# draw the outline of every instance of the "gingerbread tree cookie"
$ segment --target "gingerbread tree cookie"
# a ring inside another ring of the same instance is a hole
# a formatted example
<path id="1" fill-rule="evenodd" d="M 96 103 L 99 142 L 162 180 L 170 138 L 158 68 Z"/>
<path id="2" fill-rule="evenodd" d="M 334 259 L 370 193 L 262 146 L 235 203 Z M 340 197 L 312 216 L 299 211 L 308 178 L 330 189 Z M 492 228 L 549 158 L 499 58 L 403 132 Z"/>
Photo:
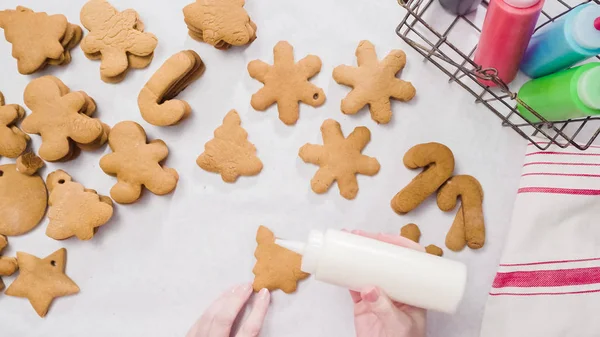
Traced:
<path id="1" fill-rule="evenodd" d="M 85 189 L 84 186 L 73 181 L 71 177 L 64 171 L 58 170 L 49 174 L 47 178 L 47 186 L 50 193 L 48 217 L 50 220 L 45 234 L 56 240 L 62 240 L 74 236 L 81 240 L 88 240 L 93 237 L 97 228 L 107 223 L 113 214 L 112 200 L 108 197 L 99 195 L 93 190 Z"/>
<path id="2" fill-rule="evenodd" d="M 90 0 L 83 7 L 80 13 L 81 23 L 91 32 L 81 41 L 81 47 L 87 56 L 92 59 L 101 58 L 100 70 L 102 79 L 107 82 L 117 82 L 123 79 L 125 73 L 133 62 L 147 66 L 150 62 L 143 59 L 151 59 L 158 42 L 157 38 L 153 34 L 143 31 L 143 26 L 136 11 L 130 9 L 120 12 L 105 0 Z M 129 58 L 128 54 L 138 57 L 133 59 Z"/>
<path id="3" fill-rule="evenodd" d="M 83 144 L 90 144 L 100 139 L 105 132 L 104 125 L 97 119 L 93 119 L 88 116 L 95 108 L 95 104 L 92 99 L 83 92 L 68 92 L 68 88 L 58 79 L 52 76 L 45 76 L 32 80 L 26 87 L 24 95 L 25 104 L 31 109 L 32 113 L 25 118 L 21 126 L 24 132 L 39 134 L 42 138 L 42 143 L 39 150 L 39 156 L 48 161 L 57 161 L 68 157 L 71 150 L 71 141 Z"/>
<path id="4" fill-rule="evenodd" d="M 227 49 L 233 45 L 238 46 L 245 45 L 252 42 L 256 37 L 256 24 L 252 21 L 243 7 L 246 2 L 243 0 L 198 0 L 183 9 L 185 20 L 189 30 L 189 35 L 193 38 L 208 43 L 219 49 Z"/>
<path id="5" fill-rule="evenodd" d="M 380 170 L 380 163 L 374 158 L 362 155 L 361 152 L 370 140 L 370 131 L 365 127 L 358 127 L 345 139 L 339 123 L 329 118 L 322 124 L 321 129 L 324 145 L 305 144 L 299 151 L 299 155 L 304 162 L 319 165 L 319 169 L 311 181 L 311 187 L 315 193 L 325 193 L 334 181 L 337 181 L 340 193 L 345 199 L 354 199 L 358 191 L 357 173 L 373 176 Z"/>
<path id="6" fill-rule="evenodd" d="M 68 23 L 65 15 L 49 15 L 43 12 L 37 13 L 25 7 L 19 6 L 14 10 L 8 10 L 0 11 L 0 28 L 4 29 L 6 40 L 12 44 L 12 54 L 17 60 L 18 69 L 21 74 L 30 74 L 42 69 L 48 64 L 55 65 L 69 64 L 71 57 L 69 51 L 79 42 L 82 36 L 82 31 L 79 26 Z"/>
<path id="7" fill-rule="evenodd" d="M 20 155 L 26 148 L 30 137 L 18 128 L 15 124 L 25 116 L 25 111 L 21 106 L 14 104 L 5 105 L 4 97 L 0 91 L 0 156 L 6 156 L 4 157 L 14 158 Z"/>
<path id="8" fill-rule="evenodd" d="M 100 161 L 100 166 L 105 173 L 116 176 L 118 181 L 111 189 L 111 198 L 119 203 L 124 204 L 132 203 L 139 199 L 143 185 L 153 193 L 159 195 L 167 194 L 175 189 L 179 176 L 173 168 L 165 168 L 160 164 L 168 155 L 168 147 L 162 140 L 158 139 L 147 143 L 146 133 L 140 125 L 131 121 L 125 121 L 117 124 L 110 132 L 108 142 L 113 152 L 102 157 Z"/>
<path id="9" fill-rule="evenodd" d="M 13 274 L 18 270 L 18 266 L 17 259 L 13 257 L 0 256 L 0 276 L 9 276 Z M 6 236 L 0 235 L 0 254 L 4 248 L 8 245 L 8 242 Z M 4 290 L 5 285 L 0 277 L 0 291 Z"/>
<path id="10" fill-rule="evenodd" d="M 402 70 L 406 63 L 406 54 L 400 50 L 393 50 L 380 62 L 377 57 L 374 45 L 368 41 L 361 41 L 356 50 L 356 55 L 359 67 L 354 67 L 343 65 L 336 67 L 333 72 L 333 77 L 336 82 L 353 88 L 351 92 L 342 100 L 341 107 L 342 112 L 346 114 L 355 114 L 367 104 L 369 104 L 372 119 L 379 123 L 388 123 L 392 115 L 390 100 L 392 98 L 405 102 L 411 100 L 417 92 L 411 83 L 396 78 L 396 74 Z"/>
<path id="11" fill-rule="evenodd" d="M 79 292 L 79 287 L 65 274 L 66 260 L 66 248 L 61 248 L 45 258 L 41 259 L 32 255 L 21 252 L 17 252 L 17 259 L 20 271 L 16 280 L 10 285 L 6 291 L 6 295 L 18 297 L 27 298 L 39 316 L 44 317 L 47 313 L 50 305 L 55 298 L 74 294 Z"/>
<path id="12" fill-rule="evenodd" d="M 316 55 L 309 55 L 294 64 L 293 47 L 286 41 L 279 41 L 274 48 L 274 64 L 271 66 L 260 60 L 251 61 L 248 65 L 248 70 L 251 77 L 263 83 L 264 87 L 252 96 L 251 104 L 254 109 L 264 111 L 273 104 L 277 103 L 280 120 L 289 125 L 295 124 L 299 117 L 299 101 L 315 107 L 322 105 L 325 100 L 325 95 L 322 89 L 307 81 L 321 71 L 321 60 Z"/>
<path id="13" fill-rule="evenodd" d="M 241 121 L 239 115 L 235 110 L 231 110 L 226 116 L 223 121 L 223 125 L 216 129 L 214 133 L 215 138 L 205 144 L 205 151 L 197 159 L 197 164 L 203 169 L 210 172 L 220 173 L 222 178 L 226 182 L 235 182 L 240 175 L 249 176 L 258 174 L 263 169 L 263 164 L 256 155 L 256 148 L 247 139 L 248 134 L 241 126 Z"/>
<path id="14" fill-rule="evenodd" d="M 253 289 L 257 292 L 264 288 L 271 290 L 280 289 L 286 293 L 291 293 L 296 291 L 298 282 L 308 277 L 310 275 L 301 271 L 301 255 L 275 244 L 275 236 L 267 227 L 260 226 L 256 235 L 257 246 L 254 254 L 257 260 L 253 270 L 255 277 L 253 284 Z"/>

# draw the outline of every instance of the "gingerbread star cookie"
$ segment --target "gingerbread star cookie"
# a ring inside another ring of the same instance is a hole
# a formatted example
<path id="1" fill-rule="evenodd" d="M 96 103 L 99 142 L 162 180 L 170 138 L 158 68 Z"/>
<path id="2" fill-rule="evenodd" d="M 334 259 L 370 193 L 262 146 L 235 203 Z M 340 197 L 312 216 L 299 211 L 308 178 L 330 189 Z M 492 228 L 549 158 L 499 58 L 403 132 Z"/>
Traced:
<path id="1" fill-rule="evenodd" d="M 254 254 L 257 260 L 253 270 L 255 277 L 253 284 L 253 289 L 257 292 L 264 288 L 271 290 L 280 289 L 287 293 L 295 292 L 299 281 L 308 277 L 308 274 L 301 271 L 301 255 L 275 244 L 275 235 L 267 228 L 261 225 L 256 234 L 257 247 Z"/>
<path id="2" fill-rule="evenodd" d="M 9 276 L 13 274 L 18 270 L 18 266 L 17 259 L 13 257 L 0 256 L 0 276 Z M 8 245 L 8 242 L 6 236 L 0 235 L 0 254 L 4 248 Z M 5 285 L 0 277 L 0 291 L 4 290 Z"/>
<path id="3" fill-rule="evenodd" d="M 347 199 L 354 199 L 358 191 L 357 173 L 372 176 L 379 172 L 380 165 L 377 159 L 360 154 L 370 140 L 370 131 L 365 127 L 358 127 L 345 139 L 339 123 L 329 118 L 322 124 L 321 129 L 324 145 L 305 144 L 299 151 L 299 155 L 304 162 L 319 165 L 319 169 L 311 181 L 312 190 L 316 193 L 325 193 L 334 181 L 337 181 L 340 194 Z"/>
<path id="4" fill-rule="evenodd" d="M 62 248 L 43 259 L 21 252 L 17 252 L 17 259 L 20 271 L 16 280 L 10 285 L 6 291 L 6 295 L 25 298 L 29 299 L 31 304 L 40 317 L 44 317 L 47 313 L 50 305 L 55 298 L 74 294 L 79 292 L 79 287 L 65 274 L 66 260 L 66 249 Z"/>
<path id="5" fill-rule="evenodd" d="M 14 158 L 20 155 L 26 148 L 30 137 L 18 128 L 15 124 L 25 116 L 25 111 L 21 106 L 14 104 L 5 105 L 4 97 L 0 91 L 0 156 Z"/>
<path id="6" fill-rule="evenodd" d="M 232 46 L 239 46 L 251 43 L 256 37 L 257 26 L 250 18 L 244 8 L 245 0 L 198 0 L 183 9 L 185 20 L 189 30 L 189 35 L 194 39 L 208 43 L 219 49 L 227 49 Z"/>
<path id="7" fill-rule="evenodd" d="M 264 111 L 273 104 L 277 103 L 280 120 L 289 125 L 295 124 L 299 117 L 299 101 L 317 108 L 325 102 L 325 95 L 322 89 L 309 82 L 309 79 L 316 75 L 321 70 L 321 60 L 316 55 L 309 55 L 296 63 L 294 62 L 293 47 L 286 41 L 279 41 L 274 48 L 274 65 L 269 65 L 262 61 L 258 60 L 251 61 L 248 65 L 248 70 L 251 77 L 263 83 L 264 87 L 252 95 L 251 104 L 254 109 Z"/>
<path id="8" fill-rule="evenodd" d="M 83 7 L 80 13 L 81 23 L 91 32 L 81 41 L 81 48 L 89 59 L 101 59 L 100 71 L 102 80 L 111 83 L 122 81 L 129 67 L 148 66 L 158 42 L 157 38 L 153 34 L 143 31 L 143 24 L 135 10 L 129 9 L 120 12 L 105 0 L 90 0 Z M 127 55 L 134 55 L 133 59 Z"/>
<path id="9" fill-rule="evenodd" d="M 214 133 L 214 138 L 205 144 L 205 151 L 197 159 L 197 164 L 203 169 L 210 172 L 220 173 L 222 178 L 226 182 L 235 182 L 240 175 L 249 176 L 258 174 L 263 169 L 263 164 L 256 155 L 256 149 L 253 144 L 247 140 L 248 134 L 241 126 L 241 121 L 239 115 L 235 110 L 231 110 L 226 116 L 223 121 L 223 125 L 216 129 Z"/>
<path id="10" fill-rule="evenodd" d="M 342 100 L 341 107 L 342 112 L 346 114 L 355 114 L 369 103 L 372 119 L 379 123 L 385 124 L 389 122 L 392 116 L 390 97 L 405 102 L 409 101 L 415 96 L 416 91 L 412 84 L 397 78 L 396 74 L 402 70 L 406 63 L 406 54 L 400 50 L 393 50 L 380 62 L 377 57 L 374 45 L 368 41 L 361 41 L 356 50 L 356 55 L 359 67 L 354 67 L 343 65 L 336 67 L 333 72 L 333 77 L 336 82 L 353 88 L 351 92 Z"/>
<path id="11" fill-rule="evenodd" d="M 50 192 L 48 217 L 50 221 L 46 230 L 46 235 L 57 240 L 62 240 L 74 236 L 81 240 L 88 240 L 92 238 L 96 232 L 97 228 L 107 223 L 113 214 L 113 207 L 112 200 L 106 196 L 98 195 L 96 191 L 84 188 L 84 186 L 72 180 L 71 176 L 62 170 L 58 170 L 49 174 L 46 181 L 49 192 Z"/>
<path id="12" fill-rule="evenodd" d="M 113 152 L 102 157 L 100 161 L 100 166 L 105 173 L 116 176 L 118 181 L 112 188 L 110 193 L 113 200 L 122 204 L 134 203 L 141 195 L 143 185 L 153 193 L 159 195 L 167 194 L 175 189 L 179 177 L 175 169 L 163 167 L 160 163 L 168 156 L 168 147 L 162 140 L 158 139 L 147 143 L 146 133 L 140 125 L 131 121 L 123 121 L 114 126 L 109 135 L 108 139 L 109 145 Z"/>

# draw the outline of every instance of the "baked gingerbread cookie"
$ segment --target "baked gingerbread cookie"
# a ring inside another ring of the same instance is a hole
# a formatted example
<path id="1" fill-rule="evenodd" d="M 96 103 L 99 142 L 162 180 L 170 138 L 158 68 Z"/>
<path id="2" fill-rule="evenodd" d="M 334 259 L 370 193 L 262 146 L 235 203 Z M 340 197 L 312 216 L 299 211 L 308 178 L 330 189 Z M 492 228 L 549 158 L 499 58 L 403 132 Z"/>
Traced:
<path id="1" fill-rule="evenodd" d="M 37 156 L 31 151 L 27 151 L 17 158 L 16 163 L 16 168 L 19 173 L 24 174 L 30 176 L 34 175 L 38 170 L 45 166 L 44 162 L 41 158 Z"/>
<path id="2" fill-rule="evenodd" d="M 0 235 L 13 236 L 20 235 L 28 232 L 34 228 L 41 220 L 45 213 L 47 205 L 47 195 L 46 186 L 40 175 L 33 173 L 22 173 L 18 171 L 16 164 L 0 165 L 0 206 Z"/>
<path id="3" fill-rule="evenodd" d="M 264 87 L 251 96 L 251 104 L 254 109 L 264 111 L 273 104 L 277 103 L 280 120 L 289 126 L 296 123 L 299 117 L 299 101 L 317 108 L 325 102 L 325 95 L 322 89 L 309 82 L 309 79 L 316 75 L 321 69 L 321 59 L 314 55 L 309 55 L 295 63 L 294 59 L 293 48 L 287 41 L 279 41 L 273 49 L 274 57 L 274 64 L 270 65 L 260 60 L 251 61 L 248 65 L 248 71 L 251 77 L 263 83 Z"/>
<path id="4" fill-rule="evenodd" d="M 108 83 L 115 83 L 123 80 L 129 67 L 140 68 L 147 66 L 150 62 L 158 41 L 155 35 L 144 31 L 144 26 L 139 17 L 137 12 L 132 9 L 128 9 L 120 12 L 105 0 L 90 0 L 83 7 L 80 13 L 80 19 L 84 27 L 89 30 L 89 34 L 81 41 L 81 48 L 89 59 L 101 59 L 100 71 L 102 80 Z"/>
<path id="5" fill-rule="evenodd" d="M 147 143 L 146 131 L 138 124 L 131 121 L 123 121 L 114 126 L 109 135 L 108 139 L 109 145 L 113 152 L 102 157 L 100 161 L 100 166 L 105 173 L 116 176 L 117 182 L 112 188 L 110 192 L 112 199 L 118 203 L 125 204 L 133 203 L 141 197 L 142 186 L 157 195 L 164 195 L 173 191 L 177 184 L 179 177 L 175 169 L 162 167 L 161 163 L 168 155 L 168 147 L 162 140 L 157 139 Z"/>
<path id="6" fill-rule="evenodd" d="M 203 169 L 210 172 L 220 173 L 224 182 L 235 182 L 240 175 L 247 176 L 257 175 L 262 170 L 263 166 L 262 162 L 256 155 L 256 149 L 254 145 L 247 140 L 248 134 L 241 126 L 241 120 L 238 114 L 235 110 L 231 110 L 225 117 L 221 126 L 214 131 L 214 138 L 205 144 L 205 150 L 197 159 L 197 164 Z"/>
<path id="7" fill-rule="evenodd" d="M 419 243 L 421 235 L 421 231 L 417 225 L 413 223 L 409 223 L 401 228 L 400 235 L 417 243 Z M 425 247 L 425 252 L 434 255 L 439 256 L 443 256 L 443 250 L 435 245 L 431 244 Z"/>
<path id="8" fill-rule="evenodd" d="M 99 227 L 107 223 L 113 215 L 113 204 L 111 199 L 105 196 L 99 195 L 93 190 L 87 189 L 79 183 L 73 181 L 70 175 L 62 170 L 57 170 L 49 174 L 46 180 L 47 187 L 50 194 L 48 203 L 49 207 L 48 215 L 49 221 L 46 231 L 46 235 L 57 240 L 62 240 L 74 236 L 81 240 L 88 240 L 92 238 Z"/>
<path id="9" fill-rule="evenodd" d="M 73 149 L 74 143 L 94 145 L 105 140 L 106 127 L 100 120 L 90 117 L 96 107 L 95 102 L 84 91 L 69 92 L 69 88 L 57 78 L 53 76 L 44 76 L 33 80 L 25 87 L 24 99 L 25 103 L 32 113 L 23 120 L 21 126 L 24 131 L 31 134 L 39 134 L 42 138 L 42 143 L 39 150 L 40 157 L 47 161 L 56 161 L 68 159 Z"/>
<path id="10" fill-rule="evenodd" d="M 27 147 L 30 137 L 15 125 L 15 124 L 25 116 L 25 111 L 21 106 L 14 104 L 5 105 L 4 97 L 0 91 L 0 156 L 12 158 L 18 157 Z"/>
<path id="11" fill-rule="evenodd" d="M 435 193 L 441 185 L 452 176 L 455 164 L 453 153 L 448 147 L 442 144 L 431 142 L 417 145 L 408 150 L 404 156 L 403 161 L 405 166 L 410 169 L 423 168 L 423 171 L 418 175 L 406 186 L 395 195 L 391 202 L 391 206 L 397 213 L 404 214 L 414 209 L 430 196 Z"/>
<path id="12" fill-rule="evenodd" d="M 17 260 L 20 271 L 18 276 L 14 282 L 9 286 L 5 293 L 6 295 L 18 297 L 27 298 L 40 317 L 44 317 L 47 313 L 52 301 L 56 298 L 70 295 L 78 293 L 80 289 L 65 273 L 66 263 L 66 248 L 61 248 L 45 258 L 41 259 L 35 256 L 21 252 L 17 252 Z"/>
<path id="13" fill-rule="evenodd" d="M 400 50 L 392 50 L 382 61 L 378 60 L 374 46 L 371 42 L 364 40 L 359 43 L 356 52 L 358 67 L 354 67 L 343 65 L 336 67 L 333 72 L 333 77 L 336 82 L 353 88 L 349 94 L 342 100 L 341 107 L 342 112 L 346 114 L 355 114 L 368 104 L 370 109 L 372 119 L 379 123 L 385 124 L 391 120 L 392 115 L 390 97 L 404 102 L 410 101 L 415 95 L 416 91 L 412 84 L 397 78 L 396 74 L 402 70 L 406 63 L 406 54 Z"/>
<path id="14" fill-rule="evenodd" d="M 191 113 L 191 107 L 186 101 L 182 100 L 173 99 L 190 84 L 197 79 L 203 74 L 205 67 L 199 55 L 194 50 L 186 50 L 175 54 L 165 61 L 165 62 L 154 74 L 141 90 L 138 96 L 138 104 L 142 117 L 149 123 L 158 126 L 163 126 L 174 125 Z"/>
<path id="15" fill-rule="evenodd" d="M 296 291 L 298 282 L 308 277 L 310 275 L 301 271 L 301 255 L 275 244 L 275 236 L 267 227 L 259 226 L 256 236 L 257 246 L 254 254 L 256 259 L 256 263 L 253 269 L 253 273 L 255 277 L 253 284 L 254 291 L 257 292 L 264 288 L 272 291 L 276 289 L 280 289 L 288 294 Z"/>
<path id="16" fill-rule="evenodd" d="M 43 69 L 47 65 L 64 65 L 69 63 L 71 59 L 69 50 L 75 47 L 82 38 L 82 31 L 79 26 L 69 23 L 64 15 L 49 15 L 43 12 L 39 13 L 19 5 L 15 10 L 6 9 L 0 12 L 0 28 L 4 29 L 5 37 L 12 45 L 12 56 L 16 58 L 18 69 L 21 74 L 30 74 Z"/>
<path id="17" fill-rule="evenodd" d="M 446 237 L 446 246 L 453 251 L 459 251 L 463 249 L 465 245 L 472 249 L 478 249 L 482 248 L 485 242 L 485 226 L 483 212 L 483 190 L 477 179 L 468 175 L 458 175 L 449 179 L 440 189 L 437 196 L 437 204 L 440 209 L 447 212 L 453 210 L 456 206 L 458 197 L 460 197 L 461 203 L 452 225 Z"/>
<path id="18" fill-rule="evenodd" d="M 379 172 L 380 165 L 377 159 L 366 156 L 361 153 L 370 140 L 370 131 L 365 127 L 357 127 L 346 139 L 343 135 L 340 124 L 336 120 L 328 119 L 320 126 L 324 145 L 306 144 L 300 148 L 299 155 L 304 162 L 319 165 L 319 169 L 311 181 L 312 190 L 316 193 L 325 193 L 334 181 L 337 181 L 340 194 L 347 199 L 354 199 L 359 191 L 356 174 L 363 174 L 372 176 Z"/>
<path id="19" fill-rule="evenodd" d="M 183 10 L 185 21 L 188 27 L 189 35 L 193 38 L 200 41 L 205 42 L 219 49 L 227 49 L 232 46 L 239 46 L 248 44 L 255 40 L 257 27 L 252 21 L 244 8 L 245 0 L 198 0 L 193 3 L 186 6 Z"/>
<path id="20" fill-rule="evenodd" d="M 18 266 L 17 259 L 13 257 L 0 256 L 0 276 L 10 276 L 14 274 L 18 270 Z M 0 235 L 0 254 L 4 248 L 8 245 L 8 241 L 5 235 Z M 0 277 L 0 292 L 6 287 Z"/>

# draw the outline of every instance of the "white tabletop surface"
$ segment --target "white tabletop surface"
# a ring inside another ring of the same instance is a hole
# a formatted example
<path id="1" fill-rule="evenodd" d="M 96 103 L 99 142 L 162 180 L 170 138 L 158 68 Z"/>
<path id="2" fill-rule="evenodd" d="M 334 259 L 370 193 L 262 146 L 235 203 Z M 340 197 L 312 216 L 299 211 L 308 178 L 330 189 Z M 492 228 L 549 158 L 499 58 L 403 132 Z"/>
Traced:
<path id="1" fill-rule="evenodd" d="M 500 127 L 501 121 L 455 84 L 448 84 L 445 77 L 394 34 L 404 12 L 394 0 L 247 0 L 246 9 L 258 26 L 258 39 L 248 47 L 221 51 L 188 37 L 181 10 L 190 0 L 149 1 L 139 0 L 112 0 L 117 9 L 134 8 L 159 41 L 152 64 L 145 70 L 132 70 L 121 84 L 106 84 L 99 79 L 99 62 L 86 59 L 78 46 L 72 51 L 74 61 L 66 67 L 54 67 L 28 77 L 18 74 L 9 43 L 0 38 L 0 88 L 9 103 L 22 103 L 23 90 L 30 80 L 44 74 L 54 74 L 73 90 L 85 90 L 98 104 L 97 116 L 110 125 L 130 119 L 142 124 L 151 139 L 162 138 L 171 149 L 166 165 L 177 169 L 181 177 L 175 193 L 164 197 L 146 193 L 135 205 L 116 205 L 113 219 L 88 243 L 72 239 L 58 242 L 44 235 L 47 219 L 27 235 L 10 238 L 6 256 L 22 250 L 42 258 L 62 246 L 68 249 L 67 274 L 81 287 L 80 294 L 55 300 L 46 318 L 40 319 L 25 299 L 0 295 L 0 335 L 13 337 L 70 336 L 102 337 L 109 336 L 181 337 L 212 300 L 231 285 L 252 280 L 256 230 L 260 223 L 271 228 L 278 236 L 303 240 L 310 229 L 345 228 L 395 233 L 409 221 L 421 225 L 423 244 L 444 245 L 444 238 L 455 214 L 440 212 L 432 198 L 407 216 L 397 216 L 389 206 L 390 199 L 417 174 L 403 167 L 402 155 L 416 143 L 436 141 L 448 145 L 454 152 L 457 164 L 456 173 L 475 175 L 485 190 L 484 208 L 487 225 L 487 243 L 480 251 L 445 252 L 447 258 L 460 260 L 469 265 L 469 280 L 464 300 L 455 315 L 429 314 L 428 336 L 478 336 L 483 309 L 510 220 L 526 142 L 510 129 Z M 381 58 L 394 47 L 406 50 L 409 62 L 401 77 L 414 83 L 418 96 L 408 104 L 393 102 L 394 118 L 389 125 L 376 125 L 365 108 L 355 117 L 340 113 L 340 101 L 350 89 L 334 83 L 331 72 L 338 64 L 355 64 L 354 50 L 361 39 L 373 41 Z M 260 113 L 250 107 L 250 96 L 262 86 L 247 74 L 246 63 L 257 58 L 272 63 L 272 47 L 281 39 L 293 44 L 297 60 L 309 53 L 320 56 L 324 66 L 313 82 L 326 90 L 327 103 L 317 109 L 302 104 L 298 124 L 290 127 L 279 121 L 275 107 Z M 312 193 L 309 182 L 317 167 L 303 163 L 296 153 L 305 142 L 321 143 L 320 126 L 325 118 L 338 119 L 346 135 L 356 126 L 365 125 L 372 131 L 372 140 L 363 153 L 378 158 L 382 170 L 374 177 L 358 176 L 360 191 L 355 201 L 342 199 L 335 184 L 324 196 Z M 262 336 L 353 336 L 352 301 L 345 290 L 309 279 L 301 282 L 295 295 L 275 291 Z M 194 108 L 191 117 L 174 127 L 155 127 L 142 120 L 135 100 L 140 89 L 167 57 L 183 49 L 195 49 L 206 63 L 206 73 L 179 95 Z M 202 171 L 194 162 L 228 110 L 236 108 L 265 168 L 257 177 L 243 177 L 235 184 L 225 184 L 218 175 Z M 64 169 L 85 186 L 107 195 L 115 179 L 103 173 L 98 164 L 102 155 L 111 151 L 106 147 L 94 152 L 84 152 L 75 160 L 65 163 L 49 163 L 42 173 L 44 177 L 55 169 Z M 65 14 L 71 23 L 79 23 L 79 13 L 84 1 L 2 0 L 2 9 L 24 5 L 38 11 Z M 33 147 L 38 149 L 41 138 L 33 136 Z M 11 163 L 10 159 L 0 157 L 0 164 Z M 8 286 L 15 277 L 5 277 Z"/>

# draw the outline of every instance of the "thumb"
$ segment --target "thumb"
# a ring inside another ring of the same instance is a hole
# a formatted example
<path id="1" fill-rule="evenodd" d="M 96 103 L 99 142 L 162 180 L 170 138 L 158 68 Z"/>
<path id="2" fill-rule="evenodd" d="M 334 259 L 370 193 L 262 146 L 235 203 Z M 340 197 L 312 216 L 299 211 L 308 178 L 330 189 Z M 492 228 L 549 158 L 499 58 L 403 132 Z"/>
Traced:
<path id="1" fill-rule="evenodd" d="M 397 308 L 389 297 L 379 289 L 375 287 L 371 287 L 361 291 L 361 297 L 370 310 L 381 322 L 388 336 L 404 336 L 403 332 L 407 333 L 411 330 L 412 320 L 407 315 L 403 313 Z"/>

